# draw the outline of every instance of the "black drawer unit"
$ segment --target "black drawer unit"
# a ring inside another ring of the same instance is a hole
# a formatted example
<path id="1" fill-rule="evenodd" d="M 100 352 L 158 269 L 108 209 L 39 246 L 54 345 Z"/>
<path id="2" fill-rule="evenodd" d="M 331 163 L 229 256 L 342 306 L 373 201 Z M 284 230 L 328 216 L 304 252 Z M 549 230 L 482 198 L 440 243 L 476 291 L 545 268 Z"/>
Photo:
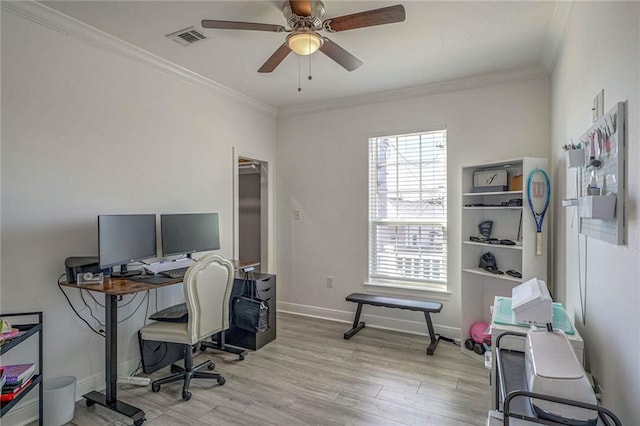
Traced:
<path id="1" fill-rule="evenodd" d="M 262 347 L 272 341 L 276 338 L 276 276 L 270 274 L 254 273 L 251 279 L 250 283 L 255 282 L 255 286 L 257 291 L 257 298 L 266 302 L 269 308 L 269 328 L 263 332 L 257 333 L 252 333 L 236 327 L 231 324 L 225 335 L 225 340 L 227 344 L 249 349 L 256 350 Z M 234 283 L 230 305 L 230 311 L 233 297 L 241 295 L 244 280 L 242 276 L 236 276 Z M 253 285 L 245 284 L 245 296 L 250 296 L 250 292 Z"/>

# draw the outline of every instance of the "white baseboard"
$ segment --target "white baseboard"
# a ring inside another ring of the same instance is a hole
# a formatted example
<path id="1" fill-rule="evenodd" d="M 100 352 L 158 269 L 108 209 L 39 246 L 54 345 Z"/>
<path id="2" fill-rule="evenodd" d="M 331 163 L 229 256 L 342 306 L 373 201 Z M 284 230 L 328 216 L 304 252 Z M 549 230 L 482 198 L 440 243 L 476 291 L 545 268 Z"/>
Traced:
<path id="1" fill-rule="evenodd" d="M 323 319 L 351 324 L 354 318 L 355 312 L 337 310 L 313 306 L 284 302 L 278 302 L 278 312 Z M 396 331 L 425 336 L 429 335 L 425 321 L 413 321 L 383 316 L 367 314 L 364 311 L 361 315 L 361 321 L 366 322 L 367 327 Z M 437 315 L 432 315 L 431 318 L 434 323 L 434 331 L 444 337 L 460 340 L 461 336 L 460 328 L 437 324 Z"/>
<path id="2" fill-rule="evenodd" d="M 38 407 L 37 388 L 31 391 L 34 397 L 23 400 L 6 415 L 2 419 L 0 423 L 3 426 L 23 426 L 38 419 Z M 103 372 L 89 377 L 80 379 L 77 378 L 76 387 L 76 402 L 82 400 L 82 395 L 92 391 L 104 391 L 105 387 L 105 376 Z M 122 364 L 118 368 L 119 375 L 128 375 L 139 365 L 139 358 Z"/>

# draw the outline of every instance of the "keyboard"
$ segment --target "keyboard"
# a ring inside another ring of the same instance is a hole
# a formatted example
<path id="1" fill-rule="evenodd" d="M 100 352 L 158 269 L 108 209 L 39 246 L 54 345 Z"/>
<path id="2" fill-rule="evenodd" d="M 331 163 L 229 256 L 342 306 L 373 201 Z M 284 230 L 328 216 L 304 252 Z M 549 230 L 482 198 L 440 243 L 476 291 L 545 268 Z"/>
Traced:
<path id="1" fill-rule="evenodd" d="M 165 276 L 157 275 L 140 275 L 128 278 L 129 280 L 134 281 L 140 282 L 148 284 L 157 285 L 165 284 L 173 282 L 173 279 Z"/>
<path id="2" fill-rule="evenodd" d="M 186 267 L 184 268 L 180 268 L 168 270 L 160 272 L 160 274 L 170 278 L 174 278 L 175 279 L 179 278 L 183 278 L 188 268 Z"/>

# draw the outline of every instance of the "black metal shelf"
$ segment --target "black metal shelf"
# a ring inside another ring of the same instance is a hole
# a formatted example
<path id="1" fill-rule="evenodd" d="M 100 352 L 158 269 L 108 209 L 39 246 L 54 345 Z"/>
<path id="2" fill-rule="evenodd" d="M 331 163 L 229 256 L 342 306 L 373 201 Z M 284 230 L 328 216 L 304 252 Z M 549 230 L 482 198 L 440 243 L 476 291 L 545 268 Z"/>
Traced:
<path id="1" fill-rule="evenodd" d="M 0 404 L 0 418 L 4 417 L 9 411 L 37 386 L 39 394 L 38 402 L 39 426 L 43 426 L 43 388 L 42 384 L 43 370 L 43 312 L 30 312 L 26 313 L 18 313 L 4 314 L 0 315 L 2 318 L 13 317 L 19 317 L 19 318 L 36 316 L 38 319 L 38 323 L 17 324 L 13 324 L 13 327 L 21 331 L 17 336 L 4 342 L 0 347 L 0 354 L 4 354 L 36 334 L 38 335 L 38 374 L 33 375 L 31 383 L 27 386 L 12 400 Z"/>
<path id="2" fill-rule="evenodd" d="M 4 342 L 0 347 L 0 355 L 7 352 L 27 339 L 42 330 L 42 324 L 26 324 L 22 325 L 16 325 L 12 327 L 19 329 L 21 334 Z"/>
<path id="3" fill-rule="evenodd" d="M 4 416 L 7 412 L 21 400 L 37 385 L 41 384 L 42 380 L 42 374 L 37 374 L 32 377 L 32 382 L 16 396 L 13 400 L 1 403 L 0 407 L 0 417 Z"/>

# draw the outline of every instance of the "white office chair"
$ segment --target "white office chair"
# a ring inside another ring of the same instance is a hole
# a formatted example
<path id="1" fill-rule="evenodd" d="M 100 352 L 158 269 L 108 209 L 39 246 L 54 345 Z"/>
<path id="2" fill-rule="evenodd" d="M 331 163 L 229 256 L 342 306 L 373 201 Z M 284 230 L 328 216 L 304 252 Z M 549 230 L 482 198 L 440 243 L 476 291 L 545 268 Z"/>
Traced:
<path id="1" fill-rule="evenodd" d="M 216 333 L 229 328 L 229 300 L 231 295 L 234 277 L 234 268 L 231 262 L 218 255 L 209 254 L 204 256 L 189 267 L 184 278 L 184 292 L 188 313 L 188 322 L 184 323 L 164 322 L 159 321 L 148 324 L 140 330 L 142 339 L 172 343 L 184 344 L 184 368 L 176 365 L 171 365 L 172 375 L 152 382 L 152 391 L 157 393 L 160 389 L 160 385 L 184 379 L 182 394 L 184 400 L 190 400 L 189 384 L 192 378 L 216 379 L 219 385 L 224 385 L 225 379 L 219 374 L 199 371 L 205 367 L 212 371 L 216 366 L 209 360 L 193 368 L 192 347 L 202 340 Z"/>

